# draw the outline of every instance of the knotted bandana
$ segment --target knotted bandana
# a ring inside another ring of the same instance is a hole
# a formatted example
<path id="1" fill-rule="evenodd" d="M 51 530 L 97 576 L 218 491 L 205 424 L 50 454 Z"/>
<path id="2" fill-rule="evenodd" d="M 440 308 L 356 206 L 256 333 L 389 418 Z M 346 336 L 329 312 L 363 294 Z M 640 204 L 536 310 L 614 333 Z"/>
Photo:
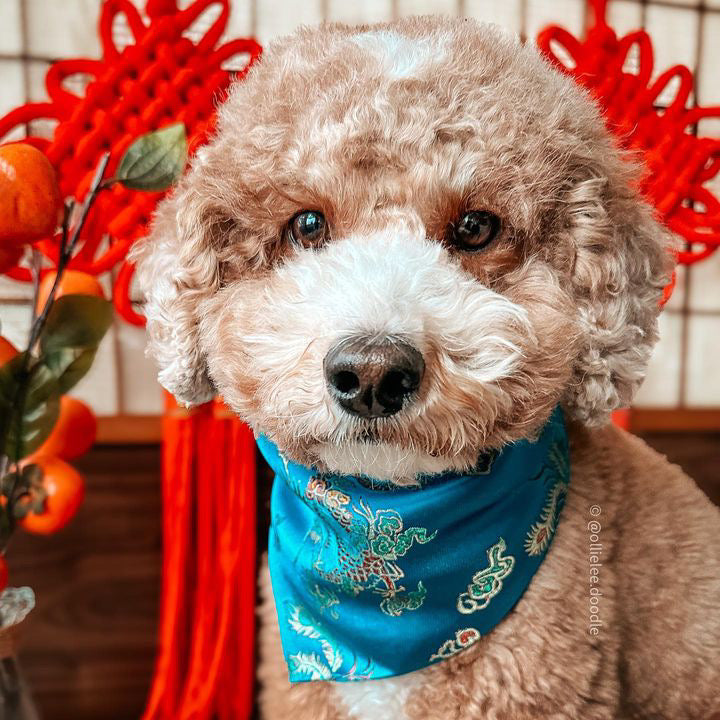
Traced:
<path id="1" fill-rule="evenodd" d="M 568 441 L 562 414 L 557 408 L 535 442 L 521 441 L 506 446 L 499 452 L 481 456 L 475 468 L 466 474 L 451 473 L 420 477 L 416 486 L 400 487 L 366 478 L 323 473 L 287 461 L 267 438 L 258 438 L 259 448 L 276 475 L 272 493 L 269 565 L 282 642 L 290 681 L 375 679 L 408 673 L 453 656 L 492 630 L 515 606 L 540 566 L 555 531 L 569 481 Z"/>

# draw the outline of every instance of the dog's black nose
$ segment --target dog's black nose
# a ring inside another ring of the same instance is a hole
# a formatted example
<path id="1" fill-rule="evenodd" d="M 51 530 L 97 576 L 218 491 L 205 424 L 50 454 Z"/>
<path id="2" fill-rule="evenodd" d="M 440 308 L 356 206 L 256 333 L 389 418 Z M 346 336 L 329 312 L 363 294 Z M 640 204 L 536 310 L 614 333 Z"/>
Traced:
<path id="1" fill-rule="evenodd" d="M 386 417 L 398 412 L 418 388 L 423 377 L 425 366 L 421 353 L 411 345 L 399 339 L 390 337 L 377 341 L 359 337 L 351 337 L 341 342 L 330 350 L 323 361 L 326 381 L 330 394 L 345 410 L 354 415 L 367 418 Z"/>

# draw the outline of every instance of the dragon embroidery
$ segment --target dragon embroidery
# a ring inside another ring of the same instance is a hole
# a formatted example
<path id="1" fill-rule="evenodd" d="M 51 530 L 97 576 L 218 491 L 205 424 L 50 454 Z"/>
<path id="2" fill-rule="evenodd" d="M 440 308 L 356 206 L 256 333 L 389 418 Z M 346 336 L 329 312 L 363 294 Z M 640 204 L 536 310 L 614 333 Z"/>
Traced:
<path id="1" fill-rule="evenodd" d="M 401 515 L 393 509 L 383 509 L 373 512 L 361 498 L 357 506 L 351 504 L 349 496 L 333 486 L 331 480 L 324 476 L 313 476 L 308 483 L 304 495 L 305 501 L 316 503 L 329 513 L 339 526 L 339 530 L 324 538 L 316 531 L 308 538 L 315 544 L 323 543 L 325 551 L 334 543 L 337 551 L 335 567 L 327 567 L 327 552 L 319 552 L 312 569 L 324 580 L 335 586 L 343 593 L 354 596 L 368 590 L 381 594 L 380 608 L 386 615 L 398 617 L 404 612 L 419 609 L 423 604 L 427 591 L 421 580 L 414 590 L 407 591 L 401 583 L 404 573 L 398 562 L 416 543 L 424 544 L 434 539 L 437 532 L 430 533 L 423 527 L 405 527 Z"/>

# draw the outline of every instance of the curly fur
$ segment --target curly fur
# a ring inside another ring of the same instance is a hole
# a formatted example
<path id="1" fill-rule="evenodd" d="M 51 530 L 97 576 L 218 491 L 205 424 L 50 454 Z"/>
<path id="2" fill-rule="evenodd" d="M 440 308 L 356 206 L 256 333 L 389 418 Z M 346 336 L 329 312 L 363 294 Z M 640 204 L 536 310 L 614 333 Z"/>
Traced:
<path id="1" fill-rule="evenodd" d="M 630 184 L 635 169 L 614 145 L 594 107 L 572 81 L 551 71 L 534 50 L 491 28 L 466 21 L 416 19 L 372 30 L 337 25 L 300 31 L 291 41 L 278 41 L 220 110 L 218 133 L 159 214 L 152 242 L 140 251 L 141 284 L 146 287 L 150 349 L 160 364 L 160 381 L 185 403 L 203 402 L 213 390 L 207 368 L 225 398 L 259 428 L 271 414 L 287 415 L 287 405 L 276 408 L 256 397 L 257 375 L 279 374 L 267 356 L 253 356 L 246 346 L 234 376 L 226 366 L 239 355 L 222 350 L 234 332 L 237 346 L 251 326 L 218 323 L 220 313 L 239 298 L 262 314 L 272 310 L 257 292 L 262 286 L 266 299 L 291 265 L 332 262 L 334 244 L 306 260 L 282 241 L 283 229 L 291 215 L 307 207 L 323 210 L 336 241 L 359 240 L 391 225 L 423 242 L 426 238 L 440 246 L 446 226 L 465 208 L 488 208 L 504 218 L 503 236 L 484 253 L 465 256 L 443 249 L 444 261 L 474 276 L 476 284 L 514 301 L 569 307 L 550 319 L 537 312 L 537 325 L 520 351 L 531 354 L 533 337 L 542 337 L 552 379 L 536 388 L 543 360 L 532 359 L 537 372 L 516 379 L 504 411 L 489 410 L 477 419 L 487 432 L 469 435 L 468 441 L 494 445 L 538 427 L 560 393 L 569 412 L 590 424 L 602 424 L 613 409 L 628 404 L 642 377 L 656 334 L 657 301 L 669 274 L 671 241 Z M 308 460 L 312 445 L 336 440 L 342 427 L 316 438 L 300 423 L 272 437 Z M 455 457 L 453 438 L 438 438 L 431 448 L 422 431 L 406 418 L 404 431 L 422 451 Z M 400 36 L 420 45 L 420 57 L 413 65 L 406 46 L 402 72 L 382 61 L 382 47 L 398 48 Z M 477 382 L 465 398 L 448 398 L 445 415 L 487 391 L 488 385 Z M 285 290 L 282 302 L 306 302 Z M 431 73 L 429 48 L 440 48 Z M 322 389 L 315 398 L 320 423 Z M 348 287 L 348 279 L 338 276 L 336 287 Z M 558 372 L 557 365 L 565 365 L 571 375 Z"/>
<path id="2" fill-rule="evenodd" d="M 149 348 L 160 366 L 159 381 L 185 404 L 205 402 L 216 390 L 237 413 L 299 462 L 341 472 L 362 472 L 408 484 L 419 473 L 467 467 L 479 450 L 533 435 L 560 401 L 569 416 L 588 426 L 604 424 L 613 409 L 627 405 L 641 382 L 657 333 L 658 302 L 671 270 L 674 241 L 639 196 L 634 181 L 641 171 L 614 143 L 593 103 L 572 81 L 551 69 L 533 48 L 494 27 L 463 20 L 416 18 L 378 26 L 305 28 L 274 43 L 220 109 L 216 137 L 194 158 L 190 171 L 159 210 L 150 239 L 136 250 L 140 282 L 146 292 Z M 553 551 L 516 612 L 479 646 L 412 679 L 409 691 L 401 678 L 340 694 L 321 683 L 291 691 L 275 664 L 271 624 L 267 630 L 265 715 L 269 717 L 361 717 L 399 691 L 409 718 L 615 717 L 624 702 L 629 717 L 701 717 L 696 710 L 676 711 L 672 694 L 644 694 L 643 662 L 663 663 L 659 653 L 648 652 L 636 623 L 665 627 L 657 609 L 630 619 L 628 584 L 642 585 L 642 558 L 624 545 L 622 523 L 635 523 L 644 545 L 651 519 L 627 507 L 612 517 L 616 559 L 627 555 L 628 569 L 608 570 L 608 594 L 621 582 L 623 594 L 607 599 L 615 616 L 603 642 L 590 642 L 577 617 L 563 617 L 565 597 L 576 597 L 582 565 L 576 545 L 581 499 L 597 495 L 614 507 L 630 482 L 607 441 L 630 442 L 601 430 L 575 465 L 574 493 Z M 388 335 L 411 341 L 424 355 L 426 372 L 416 400 L 391 417 L 365 421 L 346 415 L 327 395 L 322 360 L 332 345 L 353 334 L 369 338 Z M 503 220 L 500 235 L 482 252 L 464 254 L 447 243 L 447 227 L 466 211 L 490 210 Z M 331 238 L 316 247 L 299 249 L 284 232 L 293 215 L 308 208 L 325 214 Z M 695 649 L 701 659 L 719 665 L 716 653 L 691 641 L 665 664 L 671 668 Z M 718 527 L 718 518 L 696 498 L 686 511 L 698 525 Z M 640 485 L 626 498 L 631 505 L 651 490 L 647 469 L 635 464 Z M 717 584 L 709 580 L 689 614 L 700 619 Z M 708 577 L 717 577 L 720 558 L 707 549 Z M 656 535 L 648 552 L 659 558 L 669 547 Z M 672 482 L 690 492 L 689 480 L 664 470 Z M 694 556 L 696 547 L 675 548 L 678 558 Z M 707 709 L 711 702 L 701 693 L 694 707 Z M 718 673 L 697 670 L 705 685 Z M 707 623 L 713 638 L 719 638 L 717 624 Z"/>

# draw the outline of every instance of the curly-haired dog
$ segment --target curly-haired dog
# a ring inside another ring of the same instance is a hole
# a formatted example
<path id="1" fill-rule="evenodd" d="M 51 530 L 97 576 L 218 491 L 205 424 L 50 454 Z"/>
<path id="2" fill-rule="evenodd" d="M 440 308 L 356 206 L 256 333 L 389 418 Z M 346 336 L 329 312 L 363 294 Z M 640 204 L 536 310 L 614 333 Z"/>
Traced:
<path id="1" fill-rule="evenodd" d="M 494 718 L 706 718 L 720 710 L 720 514 L 685 475 L 639 441 L 607 424 L 610 411 L 628 404 L 641 381 L 654 343 L 659 301 L 671 269 L 673 240 L 634 189 L 639 170 L 613 142 L 589 96 L 543 61 L 535 49 L 496 28 L 465 20 L 423 18 L 365 27 L 334 25 L 300 31 L 275 43 L 220 109 L 218 131 L 158 213 L 151 239 L 137 251 L 147 307 L 150 350 L 160 365 L 160 382 L 185 404 L 203 403 L 217 391 L 275 453 L 278 486 L 300 488 L 294 513 L 316 512 L 304 537 L 318 553 L 337 548 L 345 574 L 317 559 L 302 570 L 321 579 L 312 589 L 322 616 L 313 620 L 297 604 L 284 616 L 287 557 L 277 556 L 276 608 L 266 575 L 259 674 L 263 715 L 269 719 Z M 541 473 L 516 485 L 541 494 L 504 496 L 518 517 L 536 502 L 541 522 L 517 528 L 501 516 L 487 524 L 494 502 L 482 506 L 463 543 L 451 543 L 453 511 L 499 485 L 489 460 L 510 461 L 521 452 L 568 460 L 561 441 L 542 448 L 559 406 L 567 422 L 572 478 L 545 494 Z M 408 511 L 469 479 L 465 500 L 411 528 L 398 503 L 408 501 Z M 414 652 L 427 629 L 448 620 L 447 640 L 413 672 L 394 658 Z M 316 682 L 289 683 L 278 631 L 296 633 L 287 643 L 315 643 L 318 652 L 285 653 L 294 677 Z M 444 583 L 407 581 L 419 561 L 449 579 Z M 381 662 L 342 664 L 367 640 Z M 388 648 L 395 627 L 419 619 L 416 631 Z M 355 646 L 321 628 L 366 632 Z M 345 619 L 355 611 L 380 618 L 378 628 Z M 442 608 L 435 598 L 453 592 L 452 607 Z M 515 577 L 521 589 L 502 606 Z M 375 510 L 373 492 L 390 508 Z"/>

